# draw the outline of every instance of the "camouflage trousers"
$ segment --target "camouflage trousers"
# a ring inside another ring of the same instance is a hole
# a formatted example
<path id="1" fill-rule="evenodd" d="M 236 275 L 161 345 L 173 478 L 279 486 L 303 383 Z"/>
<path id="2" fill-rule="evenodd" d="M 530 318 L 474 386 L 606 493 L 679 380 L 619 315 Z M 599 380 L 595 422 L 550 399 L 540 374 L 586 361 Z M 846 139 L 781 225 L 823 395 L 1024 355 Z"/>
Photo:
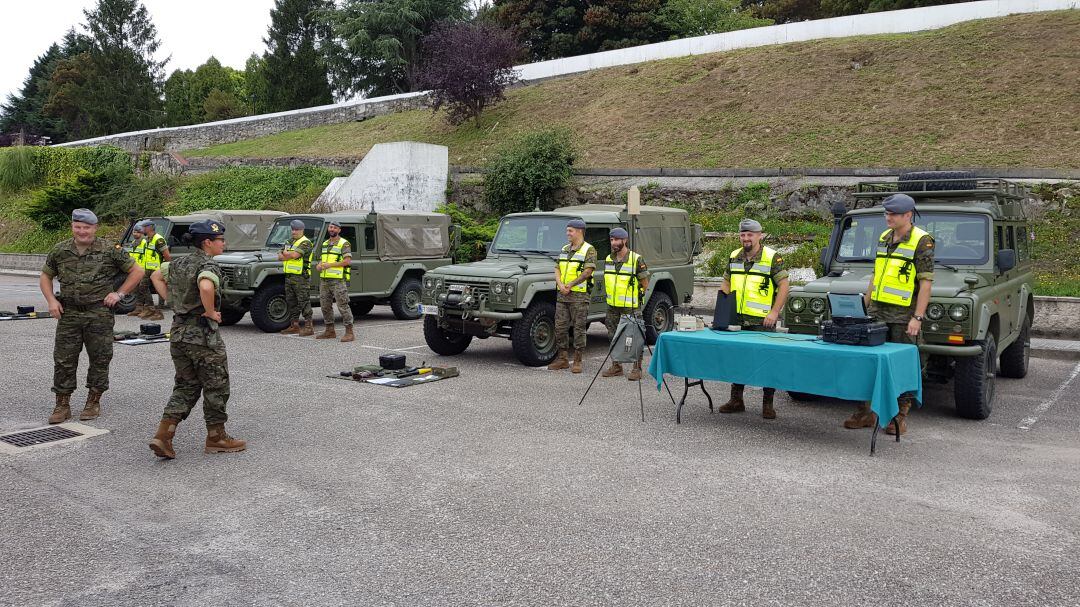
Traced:
<path id="1" fill-rule="evenodd" d="M 285 295 L 289 313 L 289 321 L 292 322 L 298 321 L 301 316 L 307 321 L 311 320 L 313 315 L 310 297 L 310 282 L 309 278 L 298 275 L 287 275 L 285 282 Z"/>
<path id="2" fill-rule="evenodd" d="M 150 278 L 151 272 L 147 272 L 142 280 L 138 284 L 135 289 L 135 301 L 136 305 L 147 306 L 154 306 L 153 291 L 153 286 Z"/>
<path id="3" fill-rule="evenodd" d="M 557 350 L 569 350 L 569 331 L 572 326 L 574 333 L 573 346 L 575 350 L 583 350 L 586 345 L 586 332 L 589 301 L 573 302 L 558 301 L 556 305 L 555 318 L 555 331 Z"/>
<path id="4" fill-rule="evenodd" d="M 203 401 L 204 420 L 207 426 L 223 424 L 227 421 L 226 404 L 230 395 L 230 386 L 226 350 L 223 344 L 214 347 L 182 342 L 172 342 L 169 347 L 175 370 L 175 376 L 173 392 L 164 410 L 162 418 L 178 422 L 184 421 L 197 403 L 201 394 Z"/>
<path id="5" fill-rule="evenodd" d="M 78 311 L 72 306 L 66 306 L 56 328 L 54 347 L 54 377 L 52 391 L 57 394 L 71 394 L 77 388 L 77 372 L 80 355 L 85 345 L 89 361 L 89 367 L 86 378 L 87 387 L 102 392 L 109 388 L 109 368 L 113 355 L 113 332 L 115 317 L 112 311 L 102 305 Z"/>
<path id="6" fill-rule="evenodd" d="M 328 325 L 334 323 L 333 303 L 336 303 L 341 314 L 344 326 L 353 326 L 353 315 L 349 304 L 348 283 L 342 279 L 324 279 L 320 280 L 320 304 L 324 321 Z"/>
<path id="7" fill-rule="evenodd" d="M 616 329 L 623 315 L 629 315 L 637 317 L 641 316 L 639 308 L 618 307 L 608 305 L 607 311 L 604 323 L 608 333 L 609 340 L 613 337 Z"/>
<path id="8" fill-rule="evenodd" d="M 916 337 L 912 337 L 907 334 L 907 323 L 887 323 L 888 330 L 886 342 L 910 344 L 918 346 L 924 344 L 923 334 L 920 332 Z M 921 372 L 925 373 L 929 355 L 921 350 L 919 353 Z M 910 401 L 914 398 L 915 392 L 906 392 L 897 399 L 901 401 L 906 400 Z"/>

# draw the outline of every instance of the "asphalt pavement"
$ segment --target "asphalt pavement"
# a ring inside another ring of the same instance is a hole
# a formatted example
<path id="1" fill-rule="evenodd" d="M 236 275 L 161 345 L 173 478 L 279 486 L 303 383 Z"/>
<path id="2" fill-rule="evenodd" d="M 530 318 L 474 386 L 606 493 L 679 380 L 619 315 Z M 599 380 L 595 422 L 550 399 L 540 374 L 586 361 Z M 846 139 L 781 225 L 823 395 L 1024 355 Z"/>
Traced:
<path id="1" fill-rule="evenodd" d="M 998 379 L 993 415 L 986 421 L 963 420 L 953 414 L 951 386 L 927 386 L 925 406 L 913 414 L 904 441 L 879 440 L 877 457 L 868 457 L 870 431 L 841 428 L 853 405 L 838 400 L 798 404 L 779 393 L 776 420 L 761 420 L 758 389 L 748 389 L 748 413 L 711 415 L 698 393 L 675 425 L 672 402 L 649 381 L 641 385 L 647 418 L 640 422 L 637 385 L 624 379 L 600 379 L 582 406 L 576 406 L 606 352 L 603 329 L 593 325 L 583 375 L 519 366 L 507 340 L 478 340 L 461 356 L 440 358 L 425 347 L 420 321 L 396 321 L 386 307 L 378 307 L 357 324 L 357 341 L 349 344 L 260 333 L 248 320 L 224 329 L 232 378 L 229 432 L 250 442 L 243 454 L 203 454 L 204 426 L 199 408 L 177 430 L 177 460 L 158 461 L 147 447 L 172 386 L 168 345 L 116 346 L 102 417 L 89 424 L 110 432 L 79 442 L 0 457 L 0 605 L 137 605 L 1080 605 L 1080 362 L 1035 358 L 1025 380 Z M 52 408 L 51 357 L 55 320 L 0 322 L 0 433 L 43 425 Z M 458 366 L 461 377 L 399 389 L 326 378 L 391 351 L 407 354 L 408 362 Z M 45 304 L 32 277 L 0 276 L 0 309 Z M 73 405 L 76 415 L 85 397 L 85 356 Z M 726 399 L 728 385 L 709 382 L 716 404 Z M 119 316 L 116 328 L 136 329 L 140 320 Z"/>

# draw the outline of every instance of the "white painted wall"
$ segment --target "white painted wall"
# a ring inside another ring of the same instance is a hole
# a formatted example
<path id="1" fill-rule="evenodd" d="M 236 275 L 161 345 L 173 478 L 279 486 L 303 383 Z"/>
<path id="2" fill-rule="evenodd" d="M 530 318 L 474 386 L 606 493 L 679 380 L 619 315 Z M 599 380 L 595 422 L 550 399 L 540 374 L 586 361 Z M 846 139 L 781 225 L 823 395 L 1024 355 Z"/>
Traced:
<path id="1" fill-rule="evenodd" d="M 432 211 L 446 202 L 446 190 L 448 171 L 448 148 L 439 145 L 406 141 L 375 144 L 348 178 L 332 192 L 325 193 L 320 199 L 326 198 L 332 210 L 357 209 L 393 210 Z M 336 186 L 332 183 L 327 190 Z"/>

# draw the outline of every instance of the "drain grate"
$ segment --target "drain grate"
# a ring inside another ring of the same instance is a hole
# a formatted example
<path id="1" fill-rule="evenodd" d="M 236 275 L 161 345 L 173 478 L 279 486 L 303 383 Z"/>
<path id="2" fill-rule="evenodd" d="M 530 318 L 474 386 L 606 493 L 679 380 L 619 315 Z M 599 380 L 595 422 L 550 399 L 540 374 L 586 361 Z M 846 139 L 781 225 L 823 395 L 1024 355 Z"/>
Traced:
<path id="1" fill-rule="evenodd" d="M 0 436 L 0 441 L 17 448 L 24 448 L 83 436 L 83 434 L 71 429 L 59 426 L 43 428 L 12 433 Z"/>

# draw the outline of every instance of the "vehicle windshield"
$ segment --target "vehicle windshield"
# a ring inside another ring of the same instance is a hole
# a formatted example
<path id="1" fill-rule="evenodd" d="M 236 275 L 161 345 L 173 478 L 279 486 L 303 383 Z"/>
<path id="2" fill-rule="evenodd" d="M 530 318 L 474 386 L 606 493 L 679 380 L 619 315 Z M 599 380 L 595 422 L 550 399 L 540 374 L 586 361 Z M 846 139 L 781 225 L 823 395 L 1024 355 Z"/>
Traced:
<path id="1" fill-rule="evenodd" d="M 493 252 L 529 252 L 543 254 L 558 254 L 567 242 L 566 233 L 566 224 L 570 217 L 546 216 L 505 217 L 501 222 L 491 248 Z"/>
<path id="2" fill-rule="evenodd" d="M 290 224 L 292 220 L 297 218 L 284 218 L 277 221 L 274 225 L 268 236 L 266 243 L 266 248 L 281 248 L 286 244 L 291 242 L 291 229 Z M 317 218 L 300 218 L 305 224 L 305 234 L 309 239 L 314 240 L 317 236 L 322 227 L 323 221 Z"/>
<path id="3" fill-rule="evenodd" d="M 984 215 L 952 213 L 923 213 L 921 217 L 915 217 L 916 225 L 931 234 L 935 240 L 935 264 L 982 264 L 988 260 L 988 245 L 990 234 L 988 218 Z M 840 262 L 873 262 L 876 254 L 877 241 L 887 228 L 883 212 L 882 214 L 850 216 L 844 219 L 842 235 L 836 260 Z"/>
<path id="4" fill-rule="evenodd" d="M 156 233 L 161 234 L 169 234 L 169 230 L 170 220 L 163 218 L 151 218 L 154 224 Z M 122 248 L 130 249 L 135 245 L 134 230 L 129 230 L 122 243 Z M 172 243 L 167 243 L 171 245 L 172 247 Z"/>

